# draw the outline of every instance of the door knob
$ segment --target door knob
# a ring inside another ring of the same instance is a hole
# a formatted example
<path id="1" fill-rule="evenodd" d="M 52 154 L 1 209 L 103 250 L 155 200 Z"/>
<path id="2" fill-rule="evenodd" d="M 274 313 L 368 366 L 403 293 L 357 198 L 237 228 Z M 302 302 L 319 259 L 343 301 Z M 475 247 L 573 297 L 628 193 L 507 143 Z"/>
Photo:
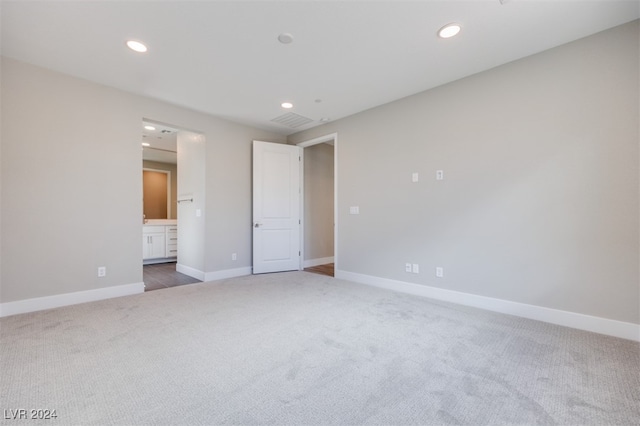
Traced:
<path id="1" fill-rule="evenodd" d="M 258 228 L 262 225 L 261 224 L 257 222 L 254 224 L 254 228 Z"/>

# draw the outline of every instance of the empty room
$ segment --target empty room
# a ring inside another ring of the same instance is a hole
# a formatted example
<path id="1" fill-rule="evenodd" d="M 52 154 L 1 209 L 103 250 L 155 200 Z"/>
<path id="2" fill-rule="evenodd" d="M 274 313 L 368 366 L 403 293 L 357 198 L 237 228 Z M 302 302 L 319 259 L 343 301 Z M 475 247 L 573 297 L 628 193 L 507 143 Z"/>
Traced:
<path id="1" fill-rule="evenodd" d="M 121 425 L 165 424 L 312 425 L 638 425 L 640 409 L 640 2 L 615 0 L 339 1 L 0 1 L 0 424 Z"/>

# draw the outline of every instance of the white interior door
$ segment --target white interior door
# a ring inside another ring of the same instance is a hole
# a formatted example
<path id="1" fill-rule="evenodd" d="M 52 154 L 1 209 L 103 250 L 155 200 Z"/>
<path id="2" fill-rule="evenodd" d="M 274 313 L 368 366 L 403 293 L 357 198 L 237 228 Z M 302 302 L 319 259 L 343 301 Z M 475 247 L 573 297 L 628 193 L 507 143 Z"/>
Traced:
<path id="1" fill-rule="evenodd" d="M 301 148 L 296 146 L 258 141 L 253 141 L 253 274 L 296 270 L 301 269 L 301 243 L 300 190 Z"/>

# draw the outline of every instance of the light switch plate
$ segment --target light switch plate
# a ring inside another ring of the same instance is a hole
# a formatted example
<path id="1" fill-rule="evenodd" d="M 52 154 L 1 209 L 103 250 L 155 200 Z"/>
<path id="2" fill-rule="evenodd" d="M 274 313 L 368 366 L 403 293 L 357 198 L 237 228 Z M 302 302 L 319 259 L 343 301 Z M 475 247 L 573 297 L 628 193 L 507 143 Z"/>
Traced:
<path id="1" fill-rule="evenodd" d="M 419 173 L 415 172 L 413 173 L 412 174 L 412 182 L 414 182 L 414 183 L 419 181 Z"/>
<path id="2" fill-rule="evenodd" d="M 355 214 L 359 214 L 359 206 L 351 206 L 350 209 L 350 214 L 357 215 Z"/>

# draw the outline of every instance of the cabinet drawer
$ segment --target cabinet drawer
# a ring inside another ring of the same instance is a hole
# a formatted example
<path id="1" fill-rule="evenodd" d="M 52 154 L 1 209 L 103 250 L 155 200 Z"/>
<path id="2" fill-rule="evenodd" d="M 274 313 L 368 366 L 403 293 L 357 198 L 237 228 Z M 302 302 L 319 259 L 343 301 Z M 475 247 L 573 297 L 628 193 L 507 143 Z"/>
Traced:
<path id="1" fill-rule="evenodd" d="M 177 225 L 171 225 L 166 227 L 167 232 L 172 233 L 177 233 Z"/>
<path id="2" fill-rule="evenodd" d="M 173 233 L 167 233 L 167 240 L 170 242 L 177 242 L 177 233 L 171 232 Z"/>
<path id="3" fill-rule="evenodd" d="M 143 226 L 143 234 L 160 233 L 165 233 L 165 227 L 163 226 Z"/>
<path id="4" fill-rule="evenodd" d="M 166 256 L 169 257 L 176 257 L 177 255 L 177 245 L 175 244 L 167 244 L 166 252 Z"/>

